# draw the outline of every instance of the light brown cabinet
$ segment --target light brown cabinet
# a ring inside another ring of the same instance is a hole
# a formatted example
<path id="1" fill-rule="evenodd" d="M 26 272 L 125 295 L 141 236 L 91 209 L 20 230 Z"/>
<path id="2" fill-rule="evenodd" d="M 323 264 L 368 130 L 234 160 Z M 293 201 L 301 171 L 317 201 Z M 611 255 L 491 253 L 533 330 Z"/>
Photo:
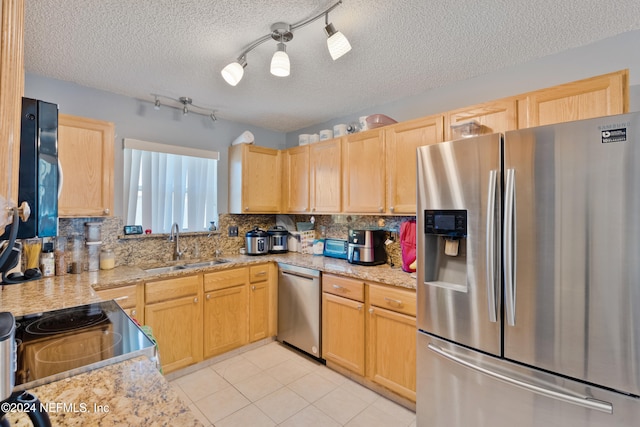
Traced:
<path id="1" fill-rule="evenodd" d="M 229 213 L 279 213 L 281 209 L 281 152 L 276 149 L 261 147 L 250 144 L 242 144 L 229 147 Z"/>
<path id="2" fill-rule="evenodd" d="M 368 284 L 369 300 L 367 335 L 368 358 L 367 367 L 367 377 L 390 390 L 415 402 L 416 396 L 416 292 L 372 284 Z"/>
<path id="3" fill-rule="evenodd" d="M 270 264 L 263 264 L 249 267 L 249 275 L 250 279 L 249 288 L 249 342 L 254 342 L 269 337 L 269 332 L 270 312 L 269 308 L 270 304 Z"/>
<path id="4" fill-rule="evenodd" d="M 357 280 L 326 274 L 323 276 L 322 315 L 322 348 L 323 358 L 360 375 L 365 376 L 365 332 L 364 283 Z"/>
<path id="5" fill-rule="evenodd" d="M 144 284 L 134 284 L 115 288 L 100 290 L 95 292 L 104 300 L 114 300 L 125 312 L 130 317 L 137 320 L 140 324 L 144 324 Z"/>
<path id="6" fill-rule="evenodd" d="M 12 221 L 11 217 L 5 207 L 16 206 L 18 201 L 18 173 L 19 169 L 21 100 L 24 92 L 24 0 L 3 0 L 0 12 L 0 143 L 0 156 L 3 160 L 3 166 L 0 172 L 0 226 L 1 230 Z"/>
<path id="7" fill-rule="evenodd" d="M 609 115 L 622 114 L 628 112 L 629 108 L 628 83 L 628 69 L 565 84 L 529 93 L 518 97 L 518 107 L 519 127 L 523 128 L 591 118 Z"/>
<path id="8" fill-rule="evenodd" d="M 416 398 L 416 296 L 415 291 L 367 282 L 331 274 L 323 275 L 322 327 L 323 357 L 329 362 L 351 371 L 389 390 L 414 402 Z"/>
<path id="9" fill-rule="evenodd" d="M 309 147 L 310 167 L 310 208 L 313 213 L 336 213 L 341 211 L 342 203 L 342 138 L 336 138 L 334 139 L 313 144 Z"/>
<path id="10" fill-rule="evenodd" d="M 63 114 L 59 114 L 58 141 L 59 160 L 62 167 L 63 184 L 58 206 L 59 216 L 64 217 L 85 217 L 108 216 L 112 215 L 114 199 L 113 191 L 114 183 L 114 123 Z"/>
<path id="11" fill-rule="evenodd" d="M 307 213 L 309 210 L 309 198 L 310 194 L 309 179 L 310 175 L 309 158 L 309 146 L 305 145 L 284 150 L 282 152 L 283 177 L 282 181 L 283 185 L 282 189 L 283 211 L 287 213 Z"/>
<path id="12" fill-rule="evenodd" d="M 481 125 L 480 134 L 488 134 L 518 129 L 517 110 L 517 104 L 515 99 L 510 98 L 483 103 L 458 109 L 445 113 L 445 140 L 455 139 L 450 126 L 474 120 Z"/>
<path id="13" fill-rule="evenodd" d="M 418 147 L 444 141 L 444 119 L 442 115 L 436 115 L 400 123 L 396 125 L 385 127 L 386 161 L 386 192 L 387 212 L 391 214 L 416 214 L 416 151 Z"/>
<path id="14" fill-rule="evenodd" d="M 161 364 L 165 374 L 201 361 L 203 356 L 203 350 L 202 327 L 203 323 L 202 312 L 202 275 L 194 275 L 145 283 L 145 323 L 150 326 L 157 341 Z"/>
<path id="15" fill-rule="evenodd" d="M 205 297 L 204 310 L 204 357 L 208 358 L 245 345 L 248 341 L 248 321 L 247 294 L 248 268 L 237 268 L 218 272 L 204 274 L 204 293 Z"/>
<path id="16" fill-rule="evenodd" d="M 345 137 L 342 143 L 343 178 L 342 211 L 350 213 L 383 213 L 385 209 L 385 154 L 384 131 L 379 129 L 375 129 L 357 133 Z"/>

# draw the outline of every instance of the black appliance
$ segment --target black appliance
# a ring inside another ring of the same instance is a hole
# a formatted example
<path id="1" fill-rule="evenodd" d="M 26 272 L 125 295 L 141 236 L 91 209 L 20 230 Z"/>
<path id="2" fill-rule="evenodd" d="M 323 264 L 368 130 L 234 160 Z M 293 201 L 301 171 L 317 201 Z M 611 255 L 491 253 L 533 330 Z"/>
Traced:
<path id="1" fill-rule="evenodd" d="M 22 390 L 143 355 L 157 361 L 156 347 L 149 338 L 124 312 L 114 301 L 106 301 L 18 317 L 16 319 L 17 326 L 15 335 L 17 343 L 17 353 L 16 390 Z"/>
<path id="2" fill-rule="evenodd" d="M 281 226 L 276 226 L 268 229 L 269 241 L 269 253 L 279 254 L 288 252 L 288 236 L 289 234 L 285 227 Z"/>
<path id="3" fill-rule="evenodd" d="M 387 255 L 384 243 L 386 239 L 386 231 L 377 229 L 350 229 L 348 235 L 348 248 L 347 259 L 349 263 L 363 265 L 379 265 L 387 262 Z"/>
<path id="4" fill-rule="evenodd" d="M 22 105 L 18 203 L 27 202 L 31 208 L 31 216 L 19 226 L 17 238 L 50 237 L 57 235 L 58 213 L 58 200 L 61 177 L 58 160 L 58 105 L 29 98 L 22 98 Z M 9 239 L 7 232 L 0 239 L 5 240 Z"/>

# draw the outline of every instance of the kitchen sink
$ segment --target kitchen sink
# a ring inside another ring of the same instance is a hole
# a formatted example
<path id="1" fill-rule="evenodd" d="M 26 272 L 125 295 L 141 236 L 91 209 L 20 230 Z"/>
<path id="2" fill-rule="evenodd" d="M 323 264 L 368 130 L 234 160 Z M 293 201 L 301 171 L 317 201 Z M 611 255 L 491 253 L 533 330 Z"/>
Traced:
<path id="1" fill-rule="evenodd" d="M 186 264 L 166 266 L 151 268 L 143 270 L 148 273 L 157 274 L 169 273 L 174 271 L 185 270 L 208 267 L 228 262 L 227 260 L 221 259 L 214 259 L 216 260 L 205 261 Z"/>

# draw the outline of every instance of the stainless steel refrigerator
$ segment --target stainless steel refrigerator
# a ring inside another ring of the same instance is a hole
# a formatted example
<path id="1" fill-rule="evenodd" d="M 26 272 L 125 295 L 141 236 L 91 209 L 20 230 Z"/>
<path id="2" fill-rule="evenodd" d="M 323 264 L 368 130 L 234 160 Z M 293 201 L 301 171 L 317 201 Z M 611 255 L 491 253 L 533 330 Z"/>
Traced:
<path id="1" fill-rule="evenodd" d="M 418 149 L 418 210 L 417 214 L 418 298 L 417 426 L 432 427 L 485 426 L 498 427 L 636 426 L 640 424 L 640 114 L 625 114 L 451 141 Z"/>

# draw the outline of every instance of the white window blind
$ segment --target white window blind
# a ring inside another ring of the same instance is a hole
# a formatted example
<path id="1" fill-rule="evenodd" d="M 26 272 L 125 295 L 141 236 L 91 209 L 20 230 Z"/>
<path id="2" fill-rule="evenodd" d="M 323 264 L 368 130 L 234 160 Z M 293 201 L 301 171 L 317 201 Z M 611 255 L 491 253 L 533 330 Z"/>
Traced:
<path id="1" fill-rule="evenodd" d="M 210 221 L 217 221 L 217 161 L 219 157 L 218 152 L 155 143 L 130 139 L 124 139 L 125 224 L 141 224 L 144 229 L 150 229 L 155 233 L 169 233 L 172 223 L 178 223 L 182 231 L 202 231 L 208 229 Z"/>

